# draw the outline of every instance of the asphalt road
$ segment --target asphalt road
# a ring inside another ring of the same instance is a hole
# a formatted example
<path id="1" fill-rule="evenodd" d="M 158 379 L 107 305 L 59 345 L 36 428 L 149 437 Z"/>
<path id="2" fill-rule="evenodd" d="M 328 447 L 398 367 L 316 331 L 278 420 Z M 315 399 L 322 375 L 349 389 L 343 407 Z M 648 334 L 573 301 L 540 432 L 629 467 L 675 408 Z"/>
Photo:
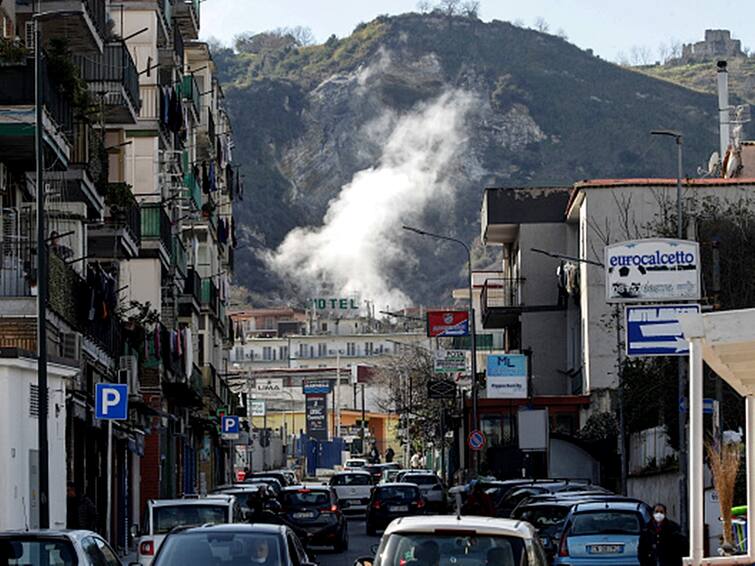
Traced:
<path id="1" fill-rule="evenodd" d="M 348 524 L 349 534 L 349 547 L 348 551 L 341 553 L 335 553 L 332 549 L 326 548 L 316 548 L 312 549 L 316 561 L 322 566 L 353 566 L 355 559 L 361 556 L 371 555 L 370 547 L 376 544 L 380 541 L 380 535 L 376 536 L 367 536 L 365 522 L 363 518 L 349 518 Z"/>

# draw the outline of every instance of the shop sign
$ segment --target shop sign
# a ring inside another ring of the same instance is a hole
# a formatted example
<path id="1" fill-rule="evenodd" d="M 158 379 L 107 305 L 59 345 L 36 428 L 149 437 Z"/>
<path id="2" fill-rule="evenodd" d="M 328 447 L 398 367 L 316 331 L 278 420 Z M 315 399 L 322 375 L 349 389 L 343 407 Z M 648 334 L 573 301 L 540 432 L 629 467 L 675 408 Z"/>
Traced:
<path id="1" fill-rule="evenodd" d="M 469 312 L 465 310 L 463 311 L 427 311 L 427 336 L 432 337 L 455 336 L 465 336 L 469 335 Z"/>
<path id="2" fill-rule="evenodd" d="M 468 372 L 468 361 L 467 363 L 468 353 L 466 350 L 436 350 L 434 353 L 434 372 L 437 374 Z"/>
<path id="3" fill-rule="evenodd" d="M 306 400 L 306 426 L 307 434 L 310 438 L 314 438 L 318 440 L 327 441 L 328 437 L 327 422 L 327 399 L 325 395 L 307 395 Z"/>
<path id="4" fill-rule="evenodd" d="M 527 376 L 528 378 L 527 357 L 523 354 L 504 354 L 500 355 L 488 355 L 487 362 L 486 387 L 487 398 L 510 399 L 525 399 L 528 395 Z"/>

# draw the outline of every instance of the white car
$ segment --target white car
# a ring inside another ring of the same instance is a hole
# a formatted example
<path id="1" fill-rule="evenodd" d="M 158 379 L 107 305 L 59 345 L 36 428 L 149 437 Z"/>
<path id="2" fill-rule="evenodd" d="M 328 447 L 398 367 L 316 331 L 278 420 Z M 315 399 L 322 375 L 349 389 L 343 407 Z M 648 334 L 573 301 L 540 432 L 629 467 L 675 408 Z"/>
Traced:
<path id="1" fill-rule="evenodd" d="M 418 486 L 423 497 L 432 510 L 443 513 L 447 511 L 447 495 L 443 484 L 440 478 L 433 472 L 413 472 L 401 475 L 401 482 L 414 484 Z"/>
<path id="2" fill-rule="evenodd" d="M 29 531 L 12 531 L 0 532 L 0 564 L 37 565 L 46 564 L 58 566 L 97 566 L 101 565 L 114 566 L 121 566 L 121 562 L 117 555 L 104 539 L 96 533 L 83 530 L 33 530 Z"/>
<path id="3" fill-rule="evenodd" d="M 150 566 L 164 539 L 171 530 L 178 526 L 195 526 L 207 524 L 221 524 L 239 522 L 243 520 L 241 510 L 236 498 L 230 495 L 214 494 L 205 498 L 152 500 L 148 501 L 143 524 L 137 529 L 139 537 L 137 547 L 137 558 L 140 566 Z"/>
<path id="4" fill-rule="evenodd" d="M 366 511 L 371 495 L 373 486 L 371 473 L 364 471 L 349 471 L 336 473 L 331 479 L 329 484 L 335 491 L 344 512 L 357 511 Z"/>
<path id="5" fill-rule="evenodd" d="M 510 566 L 525 564 L 529 566 L 547 566 L 546 555 L 534 529 L 530 524 L 516 520 L 467 516 L 423 516 L 399 518 L 393 521 L 384 532 L 375 557 L 361 557 L 354 564 L 360 566 L 393 566 L 400 563 L 437 564 L 456 564 Z"/>
<path id="6" fill-rule="evenodd" d="M 368 462 L 364 459 L 352 458 L 346 460 L 343 466 L 343 470 L 346 471 L 360 470 L 367 466 Z"/>

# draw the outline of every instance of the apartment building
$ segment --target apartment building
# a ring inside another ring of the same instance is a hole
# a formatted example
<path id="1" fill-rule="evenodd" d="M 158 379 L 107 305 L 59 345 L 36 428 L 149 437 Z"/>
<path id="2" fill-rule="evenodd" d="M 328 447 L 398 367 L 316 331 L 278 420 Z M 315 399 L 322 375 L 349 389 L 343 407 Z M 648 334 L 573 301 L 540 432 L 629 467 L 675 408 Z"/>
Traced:
<path id="1" fill-rule="evenodd" d="M 232 133 L 208 48 L 198 40 L 200 2 L 83 0 L 79 2 L 40 0 L 37 10 L 51 13 L 42 22 L 44 131 L 46 225 L 49 272 L 48 318 L 51 527 L 65 527 L 65 481 L 72 481 L 96 503 L 105 532 L 107 427 L 93 417 L 94 386 L 100 382 L 124 382 L 130 385 L 130 418 L 114 425 L 113 454 L 112 542 L 123 548 L 129 543 L 126 525 L 139 521 L 146 499 L 195 493 L 227 480 L 229 457 L 220 444 L 216 416 L 219 409 L 231 410 L 234 401 L 220 368 L 226 367 L 230 325 L 225 311 L 233 265 L 233 199 L 238 180 L 232 161 Z M 0 333 L 0 387 L 6 394 L 3 399 L 24 399 L 2 414 L 1 430 L 36 429 L 36 269 L 34 143 L 34 80 L 32 18 L 34 2 L 17 0 L 14 13 L 3 3 L 3 25 L 21 36 L 21 42 L 9 39 L 0 73 Z M 0 473 L 0 528 L 23 527 L 24 508 L 34 526 L 36 442 L 22 435 L 0 436 L 1 448 L 16 455 Z"/>

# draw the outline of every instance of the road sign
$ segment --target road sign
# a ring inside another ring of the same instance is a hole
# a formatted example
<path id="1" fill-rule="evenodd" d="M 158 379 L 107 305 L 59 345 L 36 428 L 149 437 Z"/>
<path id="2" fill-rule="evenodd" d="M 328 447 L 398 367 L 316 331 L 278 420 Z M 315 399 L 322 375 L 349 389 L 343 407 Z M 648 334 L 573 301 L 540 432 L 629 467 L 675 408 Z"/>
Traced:
<path id="1" fill-rule="evenodd" d="M 221 438 L 225 440 L 236 440 L 239 438 L 240 426 L 239 417 L 234 415 L 226 415 L 221 418 Z"/>
<path id="2" fill-rule="evenodd" d="M 329 394 L 331 391 L 331 380 L 304 380 L 303 385 L 303 393 L 306 395 L 318 395 Z"/>
<path id="3" fill-rule="evenodd" d="M 264 417 L 266 414 L 266 402 L 262 400 L 252 400 L 250 403 L 251 414 L 249 415 L 252 417 Z"/>
<path id="4" fill-rule="evenodd" d="M 126 420 L 128 417 L 128 384 L 123 384 L 97 383 L 95 391 L 95 414 L 97 419 L 112 420 Z"/>
<path id="5" fill-rule="evenodd" d="M 450 379 L 429 379 L 427 385 L 429 399 L 454 399 L 456 396 L 456 384 L 454 380 Z"/>
<path id="6" fill-rule="evenodd" d="M 467 358 L 468 352 L 465 350 L 436 350 L 434 356 L 434 374 L 468 372 L 468 367 Z"/>
<path id="7" fill-rule="evenodd" d="M 708 415 L 714 415 L 716 411 L 715 406 L 716 408 L 717 400 L 710 398 L 703 398 L 703 414 Z M 679 413 L 687 413 L 689 409 L 687 399 L 686 397 L 681 397 L 679 401 Z"/>
<path id="8" fill-rule="evenodd" d="M 679 319 L 680 315 L 700 313 L 700 304 L 677 304 L 675 305 L 645 306 L 627 306 L 626 311 L 626 340 L 627 356 L 632 357 L 659 356 L 687 356 L 689 352 L 688 342 L 684 339 Z"/>
<path id="9" fill-rule="evenodd" d="M 468 441 L 468 445 L 471 450 L 475 451 L 479 451 L 483 449 L 486 443 L 486 438 L 483 432 L 478 430 L 474 430 L 469 434 Z"/>

